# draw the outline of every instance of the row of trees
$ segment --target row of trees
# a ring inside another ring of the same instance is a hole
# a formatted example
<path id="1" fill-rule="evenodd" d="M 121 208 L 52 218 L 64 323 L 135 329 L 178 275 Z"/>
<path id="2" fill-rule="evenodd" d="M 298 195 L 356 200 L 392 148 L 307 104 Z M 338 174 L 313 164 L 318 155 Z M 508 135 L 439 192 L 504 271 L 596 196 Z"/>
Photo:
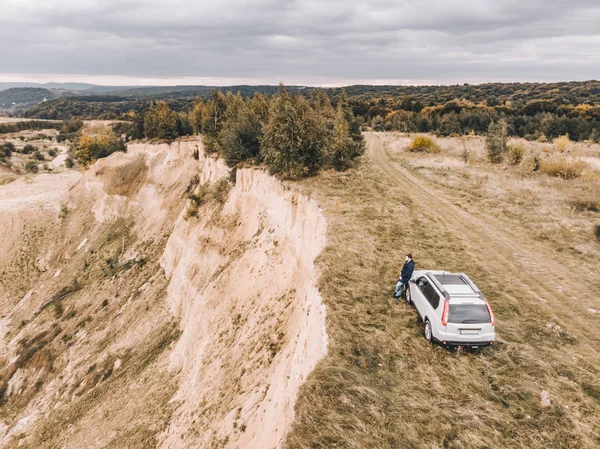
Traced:
<path id="1" fill-rule="evenodd" d="M 339 95 L 334 108 L 327 94 L 322 90 L 317 90 L 308 98 L 287 91 L 280 85 L 279 93 L 271 97 L 257 93 L 251 98 L 214 91 L 207 100 L 198 99 L 189 114 L 172 111 L 165 102 L 155 102 L 143 117 L 137 116 L 132 126 L 130 136 L 137 138 L 142 136 L 167 140 L 194 133 L 202 133 L 207 152 L 218 152 L 231 167 L 246 161 L 266 163 L 272 173 L 292 178 L 315 174 L 319 169 L 330 167 L 345 171 L 350 166 L 354 158 L 363 153 L 364 144 L 360 129 L 360 123 L 353 114 L 344 91 Z"/>
<path id="2" fill-rule="evenodd" d="M 600 137 L 600 107 L 596 106 L 582 105 L 572 109 L 575 113 L 567 114 L 560 112 L 537 111 L 536 107 L 526 113 L 505 107 L 491 107 L 484 105 L 459 105 L 455 101 L 449 105 L 423 108 L 420 112 L 401 110 L 390 111 L 382 115 L 377 115 L 369 122 L 374 130 L 390 130 L 406 132 L 432 132 L 442 136 L 468 134 L 472 132 L 482 135 L 486 134 L 489 125 L 502 119 L 506 121 L 509 135 L 523 137 L 534 140 L 544 136 L 548 138 L 554 138 L 567 134 L 574 140 L 580 141 L 587 140 L 599 141 Z"/>

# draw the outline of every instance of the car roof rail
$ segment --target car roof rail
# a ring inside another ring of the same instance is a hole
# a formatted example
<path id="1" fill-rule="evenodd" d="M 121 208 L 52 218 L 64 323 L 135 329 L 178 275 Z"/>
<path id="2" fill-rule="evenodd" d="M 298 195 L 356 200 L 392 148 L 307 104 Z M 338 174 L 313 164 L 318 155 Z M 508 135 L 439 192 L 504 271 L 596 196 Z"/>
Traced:
<path id="1" fill-rule="evenodd" d="M 475 285 L 465 273 L 460 273 L 459 276 L 460 277 L 476 292 L 482 300 L 483 298 L 484 300 L 484 296 L 480 289 Z"/>
<path id="2" fill-rule="evenodd" d="M 438 289 L 441 292 L 445 299 L 450 299 L 450 295 L 440 282 L 436 279 L 434 273 L 428 272 L 426 274 L 429 279 Z"/>

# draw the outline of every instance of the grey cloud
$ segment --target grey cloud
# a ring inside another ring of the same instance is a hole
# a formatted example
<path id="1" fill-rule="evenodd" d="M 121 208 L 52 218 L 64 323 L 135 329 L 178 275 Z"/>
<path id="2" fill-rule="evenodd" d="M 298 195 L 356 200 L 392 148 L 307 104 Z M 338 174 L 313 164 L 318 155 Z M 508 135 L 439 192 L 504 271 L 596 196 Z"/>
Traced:
<path id="1" fill-rule="evenodd" d="M 226 0 L 210 2 L 194 0 L 103 0 L 36 0 L 5 0 L 0 8 L 0 73 L 45 73 L 123 75 L 139 77 L 197 76 L 269 79 L 297 79 L 376 80 L 426 80 L 430 82 L 459 82 L 463 80 L 523 80 L 590 79 L 600 73 L 600 5 L 598 1 L 448 0 L 405 1 L 379 0 L 346 1 L 256 0 Z"/>

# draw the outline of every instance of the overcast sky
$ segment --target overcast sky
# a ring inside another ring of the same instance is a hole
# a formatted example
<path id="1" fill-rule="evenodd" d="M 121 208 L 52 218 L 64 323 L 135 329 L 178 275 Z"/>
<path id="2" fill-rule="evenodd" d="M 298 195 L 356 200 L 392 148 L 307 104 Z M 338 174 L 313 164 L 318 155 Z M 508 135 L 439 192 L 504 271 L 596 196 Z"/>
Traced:
<path id="1" fill-rule="evenodd" d="M 331 85 L 363 83 L 420 84 L 476 83 L 490 81 L 543 81 L 600 79 L 600 0 L 296 0 L 0 0 L 0 81 L 83 81 L 104 84 L 202 84 L 273 83 Z"/>

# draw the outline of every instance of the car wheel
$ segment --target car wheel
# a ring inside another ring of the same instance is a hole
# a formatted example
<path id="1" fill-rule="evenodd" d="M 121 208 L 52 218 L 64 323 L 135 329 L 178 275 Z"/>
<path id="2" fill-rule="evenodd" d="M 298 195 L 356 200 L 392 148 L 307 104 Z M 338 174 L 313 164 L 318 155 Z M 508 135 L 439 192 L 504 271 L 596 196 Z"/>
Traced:
<path id="1" fill-rule="evenodd" d="M 405 298 L 406 302 L 410 305 L 412 302 L 411 298 L 410 287 L 407 286 L 405 294 Z"/>
<path id="2" fill-rule="evenodd" d="M 424 335 L 425 337 L 428 342 L 432 342 L 432 328 L 429 320 L 427 319 L 426 318 L 424 325 Z"/>

